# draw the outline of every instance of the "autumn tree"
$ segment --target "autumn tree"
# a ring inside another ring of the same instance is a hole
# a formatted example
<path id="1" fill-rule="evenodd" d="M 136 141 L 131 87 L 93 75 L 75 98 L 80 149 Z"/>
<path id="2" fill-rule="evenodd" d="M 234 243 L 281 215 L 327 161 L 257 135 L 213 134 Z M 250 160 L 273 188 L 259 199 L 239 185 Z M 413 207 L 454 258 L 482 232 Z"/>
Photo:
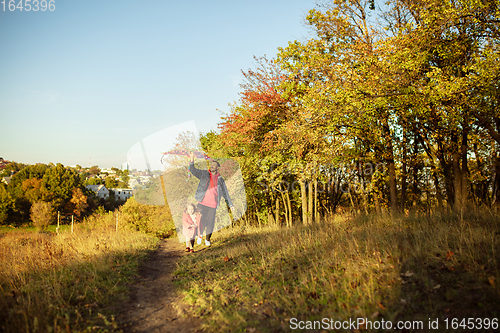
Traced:
<path id="1" fill-rule="evenodd" d="M 38 201 L 33 204 L 31 208 L 31 218 L 34 225 L 41 231 L 45 230 L 50 223 L 54 218 L 54 213 L 53 208 L 51 203 L 42 201 Z"/>
<path id="2" fill-rule="evenodd" d="M 70 201 L 69 202 L 69 209 L 66 211 L 71 210 L 72 213 L 78 217 L 81 217 L 87 207 L 89 206 L 87 202 L 87 197 L 80 188 L 74 188 L 72 191 L 72 197 Z"/>
<path id="3" fill-rule="evenodd" d="M 228 156 L 234 158 L 240 163 L 246 183 L 257 185 L 249 188 L 250 203 L 257 215 L 262 207 L 254 198 L 264 199 L 267 207 L 267 221 L 279 221 L 280 215 L 280 201 L 285 209 L 285 218 L 289 225 L 292 219 L 291 199 L 289 191 L 281 191 L 277 185 L 284 181 L 292 183 L 296 174 L 292 175 L 296 168 L 285 170 L 286 164 L 295 164 L 293 153 L 288 145 L 295 141 L 290 141 L 279 133 L 281 127 L 290 125 L 291 110 L 289 100 L 283 97 L 279 89 L 282 82 L 289 78 L 275 61 L 264 57 L 256 59 L 256 69 L 243 72 L 244 81 L 241 85 L 242 89 L 240 101 L 233 105 L 230 115 L 224 117 L 220 127 L 221 133 L 218 141 L 223 143 L 223 149 Z"/>
<path id="4" fill-rule="evenodd" d="M 21 188 L 23 192 L 25 197 L 30 201 L 28 202 L 32 203 L 42 200 L 46 201 L 50 200 L 50 193 L 46 191 L 46 189 L 42 187 L 42 179 L 36 178 L 32 178 L 26 180 L 22 182 Z"/>
<path id="5" fill-rule="evenodd" d="M 389 179 L 388 189 L 392 212 L 398 209 L 398 189 L 401 188 L 402 208 L 406 200 L 407 167 L 411 164 L 408 147 L 414 147 L 416 157 L 419 150 L 428 153 L 430 161 L 438 161 L 438 165 L 432 165 L 436 189 L 438 189 L 439 174 L 443 175 L 448 201 L 457 210 L 461 210 L 468 196 L 468 141 L 476 125 L 484 126 L 494 137 L 493 116 L 476 123 L 471 115 L 480 120 L 481 114 L 477 112 L 477 102 L 472 102 L 478 88 L 489 87 L 487 91 L 496 91 L 489 82 L 499 82 L 480 78 L 496 77 L 498 65 L 495 56 L 498 52 L 497 31 L 492 23 L 497 21 L 495 7 L 492 3 L 482 4 L 468 1 L 442 2 L 429 0 L 417 1 L 390 1 L 382 13 L 386 20 L 388 33 L 381 29 L 372 28 L 370 24 L 369 2 L 353 0 L 331 3 L 320 9 L 311 10 L 307 19 L 318 36 L 304 43 L 293 42 L 285 49 L 281 49 L 278 58 L 284 68 L 300 79 L 291 90 L 306 91 L 298 96 L 303 104 L 310 105 L 313 113 L 320 114 L 322 105 L 326 106 L 326 115 L 333 125 L 341 129 L 339 134 L 347 144 L 342 153 L 357 152 L 352 157 L 358 159 L 370 156 L 381 157 L 387 166 Z M 397 168 L 400 162 L 402 166 L 401 186 L 398 186 Z M 491 101 L 491 95 L 480 100 Z M 486 62 L 492 70 L 486 71 Z M 480 63 L 482 71 L 475 70 Z"/>
<path id="6" fill-rule="evenodd" d="M 348 187 L 346 199 L 356 211 L 382 210 L 385 205 L 393 213 L 421 207 L 445 209 L 451 206 L 457 213 L 471 204 L 489 204 L 496 202 L 500 187 L 500 126 L 498 84 L 500 76 L 498 30 L 499 14 L 497 1 L 392 0 L 377 9 L 374 1 L 348 0 L 328 2 L 310 11 L 306 18 L 315 35 L 304 42 L 295 41 L 280 49 L 276 60 L 258 59 L 257 69 L 246 71 L 240 99 L 220 124 L 220 133 L 207 133 L 205 144 L 239 160 L 246 179 L 251 185 L 256 216 L 264 206 L 279 219 L 279 192 L 268 191 L 287 180 L 300 183 L 300 196 L 288 213 L 301 208 L 303 223 L 308 223 L 318 216 L 318 207 L 335 207 L 339 186 L 356 184 L 352 190 Z M 326 180 L 331 194 L 319 193 L 317 184 Z M 383 163 L 383 172 L 373 169 Z M 336 185 L 330 184 L 331 178 L 336 178 Z"/>
<path id="7" fill-rule="evenodd" d="M 101 171 L 98 166 L 93 166 L 89 169 L 89 173 L 92 175 L 99 175 Z"/>
<path id="8" fill-rule="evenodd" d="M 338 162 L 338 167 L 365 162 L 377 163 L 380 157 L 389 167 L 391 206 L 394 211 L 397 206 L 396 179 L 392 125 L 391 108 L 386 101 L 369 101 L 366 95 L 381 95 L 381 81 L 391 77 L 380 71 L 381 51 L 379 49 L 380 33 L 369 24 L 369 1 L 346 1 L 331 3 L 322 8 L 311 10 L 306 18 L 308 23 L 314 30 L 317 36 L 304 43 L 296 41 L 290 42 L 288 48 L 280 48 L 278 59 L 280 63 L 296 80 L 285 83 L 286 92 L 301 100 L 299 104 L 304 113 L 302 131 L 306 133 L 322 133 L 324 145 L 331 149 L 322 160 L 335 156 Z M 365 178 L 361 173 L 358 177 L 362 195 L 366 192 L 363 186 Z M 322 149 L 313 153 L 314 158 L 319 158 L 319 153 Z M 356 194 L 349 191 L 350 198 Z"/>

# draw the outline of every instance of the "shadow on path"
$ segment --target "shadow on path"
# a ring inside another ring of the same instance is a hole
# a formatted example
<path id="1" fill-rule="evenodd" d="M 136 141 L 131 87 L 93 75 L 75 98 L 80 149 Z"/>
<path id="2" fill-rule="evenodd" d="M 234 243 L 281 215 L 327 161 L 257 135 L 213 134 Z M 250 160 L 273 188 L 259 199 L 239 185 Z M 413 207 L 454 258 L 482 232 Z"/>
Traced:
<path id="1" fill-rule="evenodd" d="M 120 329 L 127 333 L 132 332 L 200 332 L 200 319 L 187 316 L 185 308 L 189 305 L 184 304 L 178 294 L 172 281 L 177 259 L 184 255 L 196 255 L 184 252 L 185 246 L 177 238 L 162 240 L 157 250 L 151 253 L 148 259 L 142 262 L 139 268 L 139 277 L 130 289 L 130 299 L 121 305 L 116 318 L 120 325 Z"/>

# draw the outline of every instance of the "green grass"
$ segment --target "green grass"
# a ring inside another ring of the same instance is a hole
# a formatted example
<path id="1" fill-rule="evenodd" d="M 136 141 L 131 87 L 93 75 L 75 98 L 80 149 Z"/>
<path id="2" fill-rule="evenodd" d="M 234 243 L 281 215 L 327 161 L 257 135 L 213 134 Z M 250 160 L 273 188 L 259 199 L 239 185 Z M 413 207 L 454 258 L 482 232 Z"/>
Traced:
<path id="1" fill-rule="evenodd" d="M 0 234 L 13 233 L 39 232 L 38 231 L 38 229 L 34 226 L 17 227 L 7 226 L 0 226 Z M 61 233 L 64 232 L 70 232 L 71 230 L 71 225 L 60 225 L 59 229 Z M 52 233 L 56 233 L 57 225 L 50 225 L 46 228 L 45 232 Z"/>
<path id="2" fill-rule="evenodd" d="M 395 326 L 398 321 L 422 322 L 427 330 L 430 318 L 439 320 L 439 331 L 443 331 L 446 317 L 450 325 L 453 318 L 500 318 L 500 295 L 498 285 L 500 281 L 500 220 L 494 216 L 476 214 L 461 219 L 452 216 L 438 215 L 423 217 L 385 218 L 370 216 L 353 219 L 340 219 L 287 229 L 228 228 L 216 234 L 214 245 L 207 250 L 183 257 L 176 272 L 176 282 L 190 306 L 191 314 L 203 317 L 204 326 L 208 331 L 235 332 L 264 332 L 289 331 L 292 323 L 302 321 L 321 321 L 324 317 L 336 321 L 354 320 L 367 317 L 370 321 L 391 321 Z"/>

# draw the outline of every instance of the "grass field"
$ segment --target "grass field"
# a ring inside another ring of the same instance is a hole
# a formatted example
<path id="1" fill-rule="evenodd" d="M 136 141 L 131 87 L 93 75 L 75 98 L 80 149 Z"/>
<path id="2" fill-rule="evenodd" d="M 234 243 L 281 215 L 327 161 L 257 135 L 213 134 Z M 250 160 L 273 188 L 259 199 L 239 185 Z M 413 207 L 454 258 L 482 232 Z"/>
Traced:
<path id="1" fill-rule="evenodd" d="M 8 233 L 27 233 L 36 232 L 38 231 L 37 227 L 33 226 L 19 227 L 4 226 L 0 226 L 0 235 Z M 69 232 L 71 229 L 71 225 L 60 225 L 59 230 L 61 232 Z M 56 233 L 57 226 L 55 225 L 49 225 L 47 228 L 46 232 L 49 233 Z"/>
<path id="2" fill-rule="evenodd" d="M 180 258 L 174 281 L 189 306 L 190 315 L 202 317 L 203 327 L 207 332 L 282 332 L 294 328 L 321 331 L 348 326 L 347 331 L 384 331 L 390 321 L 394 331 L 430 331 L 429 324 L 439 326 L 431 331 L 466 331 L 467 319 L 481 319 L 482 332 L 497 331 L 500 314 L 500 219 L 490 214 L 475 213 L 464 217 L 441 215 L 388 218 L 373 216 L 350 218 L 340 216 L 307 226 L 298 225 L 293 228 L 278 228 L 230 227 L 215 233 L 212 247 L 199 246 L 196 252 Z M 0 231 L 0 332 L 71 332 L 116 331 L 117 327 L 110 305 L 125 299 L 127 283 L 133 282 L 140 260 L 157 245 L 158 239 L 140 232 L 114 230 L 113 219 L 89 219 L 88 224 L 76 225 L 73 235 L 66 225 L 59 236 L 52 231 L 41 233 L 21 229 Z M 406 325 L 406 330 L 396 330 L 398 324 Z M 355 328 L 348 323 L 359 323 Z"/>
<path id="3" fill-rule="evenodd" d="M 360 321 L 356 329 L 374 331 L 389 327 L 388 320 L 394 329 L 398 323 L 406 326 L 406 331 L 429 331 L 429 324 L 438 329 L 432 331 L 451 331 L 465 330 L 467 318 L 480 318 L 483 332 L 496 331 L 500 317 L 500 220 L 489 214 L 475 214 L 461 218 L 437 214 L 433 216 L 390 218 L 370 216 L 355 218 L 337 218 L 308 226 L 299 226 L 289 229 L 228 228 L 215 234 L 215 242 L 211 248 L 183 257 L 176 272 L 177 286 L 191 306 L 191 314 L 202 317 L 206 329 L 211 332 L 265 332 L 288 331 L 292 328 L 311 328 L 319 332 L 344 325 L 343 321 Z"/>
<path id="4" fill-rule="evenodd" d="M 40 233 L 32 232 L 28 229 L 0 233 L 0 332 L 65 332 L 110 331 L 115 329 L 116 325 L 112 312 L 108 314 L 109 304 L 119 302 L 124 295 L 126 283 L 132 282 L 137 271 L 138 263 L 145 254 L 156 247 L 158 239 L 143 233 L 126 231 L 115 232 L 112 228 L 105 228 L 90 230 L 79 225 L 72 235 L 65 225 L 60 235 L 50 232 Z"/>

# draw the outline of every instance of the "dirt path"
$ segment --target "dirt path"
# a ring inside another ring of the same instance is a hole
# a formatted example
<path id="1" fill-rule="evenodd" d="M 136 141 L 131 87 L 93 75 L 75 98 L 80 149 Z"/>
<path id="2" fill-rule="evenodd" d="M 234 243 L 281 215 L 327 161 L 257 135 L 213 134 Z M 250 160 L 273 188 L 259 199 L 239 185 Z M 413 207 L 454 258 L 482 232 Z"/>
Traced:
<path id="1" fill-rule="evenodd" d="M 121 323 L 120 327 L 125 333 L 132 332 L 200 332 L 200 319 L 186 316 L 185 309 L 187 305 L 183 304 L 176 293 L 172 280 L 176 262 L 182 255 L 194 255 L 184 252 L 185 248 L 177 239 L 167 239 L 161 241 L 158 250 L 152 253 L 148 259 L 141 264 L 139 272 L 140 276 L 136 282 L 131 288 L 130 300 L 122 305 L 120 312 L 117 317 L 117 321 Z"/>

